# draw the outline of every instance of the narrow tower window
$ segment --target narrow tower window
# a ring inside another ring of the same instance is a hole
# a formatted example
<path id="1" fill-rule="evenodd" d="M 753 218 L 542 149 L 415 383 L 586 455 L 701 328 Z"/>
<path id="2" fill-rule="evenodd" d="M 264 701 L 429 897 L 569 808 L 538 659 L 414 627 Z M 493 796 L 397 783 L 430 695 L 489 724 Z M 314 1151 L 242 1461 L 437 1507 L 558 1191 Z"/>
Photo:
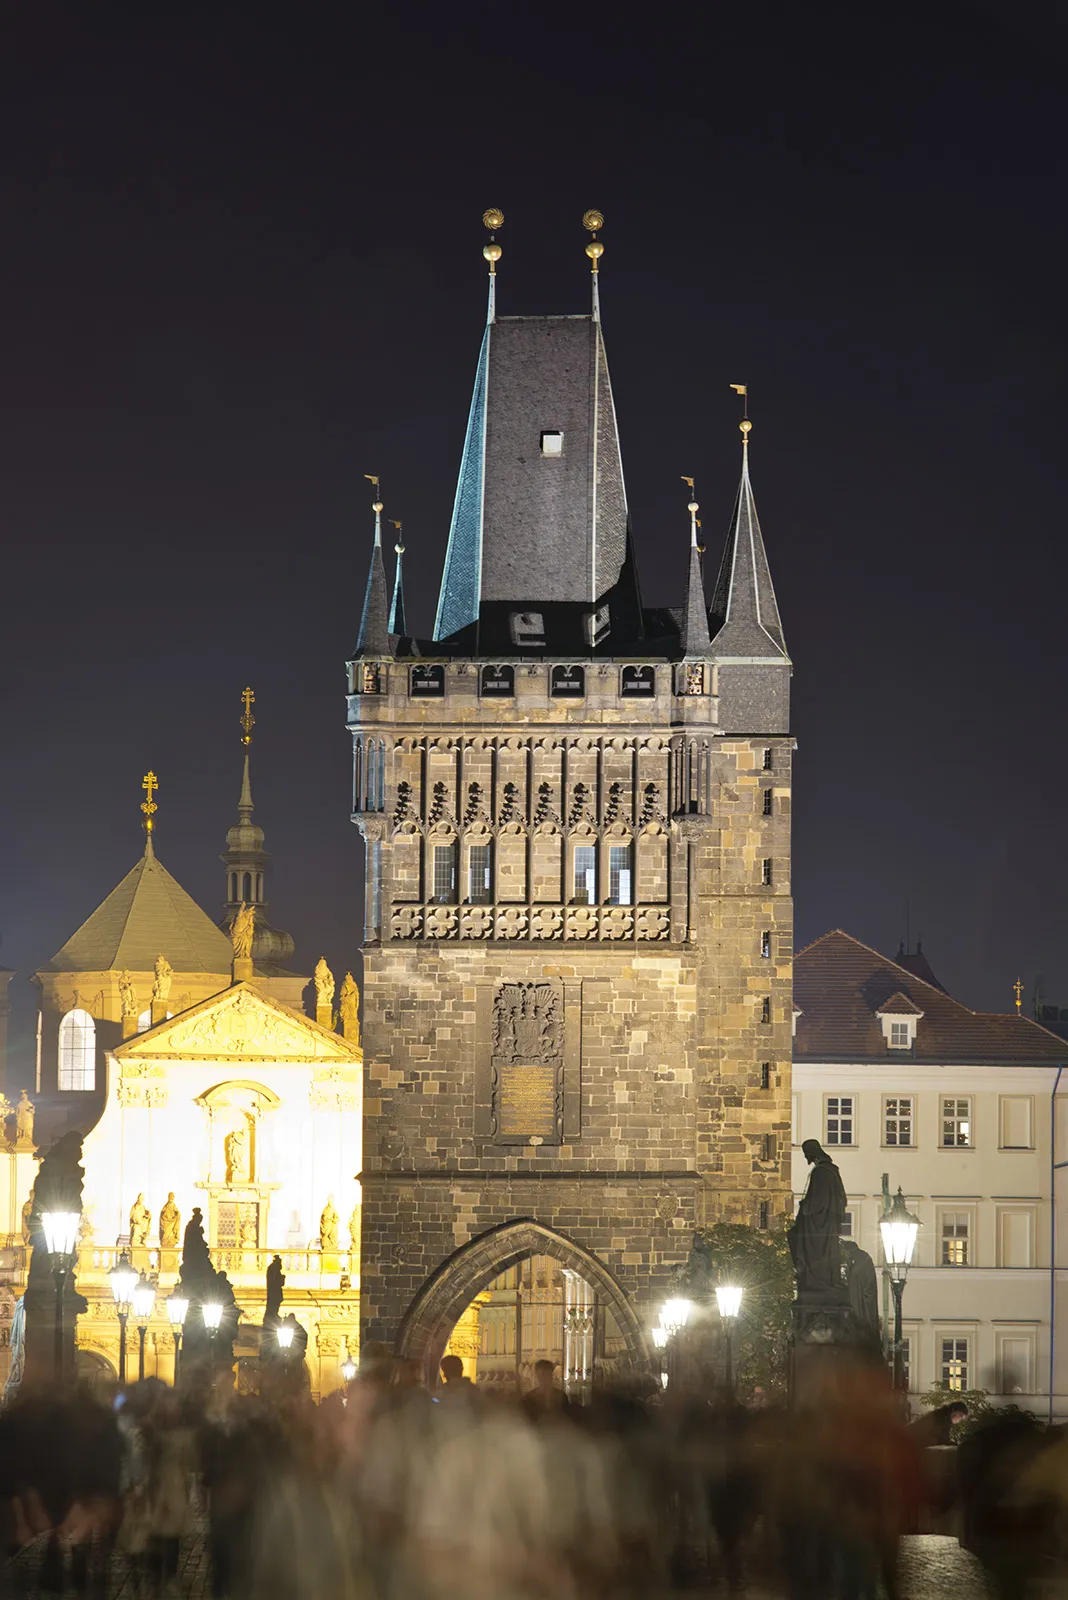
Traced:
<path id="1" fill-rule="evenodd" d="M 433 857 L 433 899 L 439 903 L 451 903 L 455 901 L 456 893 L 456 842 L 435 845 Z"/>
<path id="2" fill-rule="evenodd" d="M 241 893 L 242 901 L 247 904 L 252 902 L 253 897 L 252 892 L 252 878 L 250 872 L 245 872 L 242 876 L 242 889 Z"/>
<path id="3" fill-rule="evenodd" d="M 474 904 L 487 903 L 491 900 L 491 847 L 487 844 L 470 845 L 468 874 L 469 880 L 469 901 Z"/>
<path id="4" fill-rule="evenodd" d="M 762 883 L 766 886 L 771 886 L 773 881 L 773 863 L 772 858 L 764 858 L 762 865 Z"/>
<path id="5" fill-rule="evenodd" d="M 632 901 L 631 885 L 632 881 L 631 845 L 610 845 L 609 856 L 609 903 L 617 905 L 630 905 Z"/>
<path id="6" fill-rule="evenodd" d="M 771 1083 L 771 1062 L 763 1062 L 761 1065 L 761 1089 L 766 1090 L 770 1089 Z"/>
<path id="7" fill-rule="evenodd" d="M 771 956 L 771 932 L 766 930 L 761 933 L 761 957 L 768 960 Z"/>
<path id="8" fill-rule="evenodd" d="M 577 845 L 574 851 L 573 899 L 576 904 L 596 904 L 596 848 L 591 845 Z"/>
<path id="9" fill-rule="evenodd" d="M 762 1229 L 767 1229 L 769 1221 L 769 1204 L 766 1200 L 759 1203 L 759 1227 Z"/>
<path id="10" fill-rule="evenodd" d="M 773 747 L 765 747 L 763 753 L 763 770 L 768 771 L 773 769 Z"/>
<path id="11" fill-rule="evenodd" d="M 80 1009 L 73 1009 L 62 1018 L 59 1031 L 58 1068 L 58 1086 L 60 1090 L 95 1090 L 96 1062 L 95 1022 L 88 1013 Z"/>
<path id="12" fill-rule="evenodd" d="M 770 997 L 765 996 L 762 1001 L 762 1010 L 761 1019 L 763 1023 L 771 1023 L 771 1002 Z"/>
<path id="13" fill-rule="evenodd" d="M 773 814 L 773 790 L 770 788 L 765 788 L 763 792 L 763 816 L 768 817 Z"/>

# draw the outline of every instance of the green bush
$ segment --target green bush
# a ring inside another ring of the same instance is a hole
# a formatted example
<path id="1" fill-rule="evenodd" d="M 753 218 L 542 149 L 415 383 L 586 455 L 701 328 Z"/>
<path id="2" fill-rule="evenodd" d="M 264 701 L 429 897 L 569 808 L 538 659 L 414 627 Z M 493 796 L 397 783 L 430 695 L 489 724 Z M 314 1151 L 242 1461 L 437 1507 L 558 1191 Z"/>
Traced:
<path id="1" fill-rule="evenodd" d="M 772 1399 L 784 1398 L 787 1391 L 794 1275 L 785 1232 L 759 1230 L 747 1225 L 722 1223 L 697 1231 L 691 1257 L 679 1278 L 678 1290 L 715 1315 L 715 1285 L 730 1283 L 743 1287 L 741 1308 L 732 1343 L 736 1391 L 744 1396 L 760 1385 Z"/>

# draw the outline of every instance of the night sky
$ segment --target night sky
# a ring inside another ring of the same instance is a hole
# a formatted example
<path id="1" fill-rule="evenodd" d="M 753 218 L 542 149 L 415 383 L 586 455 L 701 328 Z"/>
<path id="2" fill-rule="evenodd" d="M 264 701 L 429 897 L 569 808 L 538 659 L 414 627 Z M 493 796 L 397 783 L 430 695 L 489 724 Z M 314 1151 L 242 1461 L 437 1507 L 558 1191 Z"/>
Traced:
<path id="1" fill-rule="evenodd" d="M 361 845 L 350 821 L 343 667 L 356 636 L 372 527 L 366 471 L 381 474 L 387 513 L 405 520 L 410 628 L 429 636 L 485 305 L 482 210 L 504 209 L 501 313 L 584 312 L 589 292 L 582 211 L 604 210 L 603 315 L 646 604 L 682 601 L 688 532 L 682 473 L 695 474 L 712 569 L 716 567 L 740 466 L 734 381 L 750 386 L 753 482 L 795 673 L 795 887 L 798 946 L 837 925 L 892 955 L 906 918 L 950 991 L 973 1006 L 1010 1010 L 1016 973 L 1068 1007 L 1064 869 L 1065 333 L 1066 29 L 1051 4 L 678 7 L 395 7 L 371 25 L 366 7 L 66 7 L 42 3 L 4 7 L 0 70 L 2 631 L 0 961 L 26 975 L 48 959 L 140 856 L 141 775 L 160 775 L 157 853 L 212 917 L 222 914 L 224 836 L 238 799 L 240 689 L 255 687 L 254 800 L 273 857 L 270 918 L 294 934 L 301 971 L 323 951 L 339 976 L 359 959 Z M 14 1066 L 31 1059 L 34 992 L 16 978 Z"/>

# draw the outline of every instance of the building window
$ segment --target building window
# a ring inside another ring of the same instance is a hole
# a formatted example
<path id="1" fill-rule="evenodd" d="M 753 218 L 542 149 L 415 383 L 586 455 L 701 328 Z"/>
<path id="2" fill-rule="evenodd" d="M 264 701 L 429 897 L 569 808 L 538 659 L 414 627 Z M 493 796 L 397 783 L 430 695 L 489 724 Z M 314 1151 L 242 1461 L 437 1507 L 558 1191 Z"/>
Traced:
<path id="1" fill-rule="evenodd" d="M 763 753 L 763 770 L 768 771 L 773 769 L 773 747 L 765 747 Z"/>
<path id="2" fill-rule="evenodd" d="M 584 668 L 577 666 L 554 666 L 551 672 L 551 696 L 556 697 L 582 697 L 585 691 L 585 679 Z"/>
<path id="3" fill-rule="evenodd" d="M 770 817 L 773 813 L 773 790 L 769 788 L 763 789 L 763 816 Z"/>
<path id="4" fill-rule="evenodd" d="M 771 1002 L 770 997 L 765 996 L 762 1001 L 761 1022 L 769 1025 L 771 1021 Z"/>
<path id="5" fill-rule="evenodd" d="M 410 671 L 410 697 L 443 697 L 445 693 L 445 674 L 444 667 L 440 665 L 413 666 Z"/>
<path id="6" fill-rule="evenodd" d="M 884 1145 L 888 1147 L 913 1147 L 914 1112 L 913 1096 L 892 1096 L 884 1099 Z"/>
<path id="7" fill-rule="evenodd" d="M 969 1248 L 970 1219 L 968 1213 L 944 1212 L 941 1219 L 941 1262 L 942 1266 L 962 1267 L 968 1265 Z"/>
<path id="8" fill-rule="evenodd" d="M 854 1224 L 852 1211 L 847 1210 L 843 1212 L 842 1220 L 839 1232 L 839 1238 L 846 1240 L 852 1240 L 854 1237 Z"/>
<path id="9" fill-rule="evenodd" d="M 631 863 L 632 853 L 630 844 L 623 845 L 611 845 L 609 849 L 609 903 L 616 905 L 630 905 L 632 901 L 632 867 Z"/>
<path id="10" fill-rule="evenodd" d="M 643 696 L 647 697 L 655 695 L 655 669 L 651 666 L 640 666 L 631 665 L 621 668 L 620 691 L 622 697 Z"/>
<path id="11" fill-rule="evenodd" d="M 449 843 L 435 845 L 433 852 L 433 899 L 439 903 L 453 903 L 456 897 L 456 863 L 457 847 L 454 841 Z"/>
<path id="12" fill-rule="evenodd" d="M 908 1021 L 890 1021 L 890 1037 L 889 1042 L 891 1048 L 908 1049 L 911 1045 L 911 1029 Z"/>
<path id="13" fill-rule="evenodd" d="M 492 899 L 491 886 L 491 847 L 487 844 L 476 844 L 469 847 L 468 877 L 469 899 L 470 903 L 487 903 Z"/>
<path id="14" fill-rule="evenodd" d="M 972 1148 L 971 1117 L 971 1098 L 951 1097 L 942 1097 L 942 1134 L 941 1143 L 943 1148 Z"/>
<path id="15" fill-rule="evenodd" d="M 770 959 L 771 955 L 771 932 L 766 930 L 761 933 L 761 959 Z"/>
<path id="16" fill-rule="evenodd" d="M 1005 1268 L 1029 1268 L 1034 1266 L 1034 1212 L 1032 1206 L 1016 1207 L 998 1207 L 997 1219 L 998 1266 Z"/>
<path id="17" fill-rule="evenodd" d="M 943 1388 L 960 1393 L 969 1388 L 969 1339 L 962 1337 L 943 1337 L 941 1340 L 940 1377 Z"/>
<path id="18" fill-rule="evenodd" d="M 761 1160 L 764 1162 L 771 1162 L 775 1160 L 777 1155 L 775 1134 L 766 1133 L 761 1136 Z"/>
<path id="19" fill-rule="evenodd" d="M 773 877 L 773 863 L 772 858 L 764 858 L 762 865 L 762 884 L 766 886 L 772 885 Z"/>
<path id="20" fill-rule="evenodd" d="M 828 1096 L 826 1102 L 825 1133 L 825 1143 L 830 1146 L 853 1146 L 855 1142 L 854 1132 L 855 1118 L 855 1100 L 853 1096 Z"/>
<path id="21" fill-rule="evenodd" d="M 481 671 L 481 693 L 483 697 L 514 697 L 515 689 L 515 674 L 512 666 L 486 666 Z"/>
<path id="22" fill-rule="evenodd" d="M 1033 1129 L 1033 1104 L 1031 1096 L 1000 1096 L 999 1101 L 1000 1145 L 1002 1149 L 1028 1150 L 1034 1148 Z"/>
<path id="23" fill-rule="evenodd" d="M 575 904 L 596 904 L 596 847 L 591 845 L 577 845 L 574 851 L 573 899 Z"/>
<path id="24" fill-rule="evenodd" d="M 557 457 L 562 455 L 563 451 L 564 437 L 563 432 L 558 430 L 543 430 L 540 436 L 541 453 L 545 456 Z"/>
<path id="25" fill-rule="evenodd" d="M 96 1070 L 95 1022 L 85 1010 L 73 1009 L 62 1018 L 59 1031 L 58 1060 L 58 1086 L 60 1090 L 86 1091 L 95 1090 Z"/>
<path id="26" fill-rule="evenodd" d="M 762 1090 L 768 1090 L 771 1086 L 771 1063 L 766 1061 L 761 1064 L 760 1075 L 761 1080 L 760 1085 Z"/>

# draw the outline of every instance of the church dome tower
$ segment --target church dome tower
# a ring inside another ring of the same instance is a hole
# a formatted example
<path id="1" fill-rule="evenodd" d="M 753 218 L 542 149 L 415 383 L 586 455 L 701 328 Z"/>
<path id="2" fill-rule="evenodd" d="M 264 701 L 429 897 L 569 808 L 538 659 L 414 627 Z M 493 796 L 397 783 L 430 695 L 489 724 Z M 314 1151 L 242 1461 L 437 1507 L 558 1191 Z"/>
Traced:
<path id="1" fill-rule="evenodd" d="M 226 832 L 227 849 L 221 858 L 226 867 L 225 913 L 221 925 L 228 932 L 243 903 L 255 907 L 255 934 L 252 950 L 252 960 L 258 972 L 272 974 L 281 970 L 294 951 L 294 942 L 290 934 L 272 927 L 267 920 L 266 871 L 270 856 L 264 847 L 264 831 L 252 820 L 254 807 L 251 794 L 250 771 L 250 748 L 255 720 L 250 710 L 256 698 L 247 686 L 242 695 L 241 741 L 244 748 L 242 780 L 236 823 Z"/>

